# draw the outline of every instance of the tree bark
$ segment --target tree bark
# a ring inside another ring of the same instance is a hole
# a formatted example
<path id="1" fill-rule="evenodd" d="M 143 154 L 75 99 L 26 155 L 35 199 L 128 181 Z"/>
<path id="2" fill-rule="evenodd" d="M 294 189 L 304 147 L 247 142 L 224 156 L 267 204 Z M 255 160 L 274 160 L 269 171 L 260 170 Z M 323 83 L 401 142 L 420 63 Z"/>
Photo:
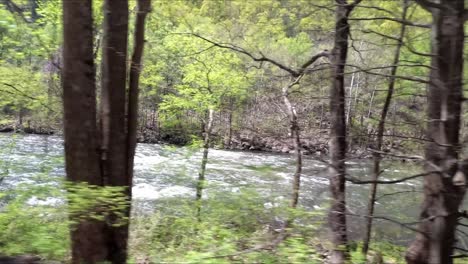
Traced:
<path id="1" fill-rule="evenodd" d="M 232 120 L 233 116 L 234 106 L 233 98 L 230 98 L 229 100 L 229 104 L 227 112 L 227 130 L 225 136 L 224 142 L 224 146 L 225 148 L 229 148 L 231 147 L 232 135 Z"/>
<path id="2" fill-rule="evenodd" d="M 296 208 L 299 202 L 300 184 L 302 168 L 302 158 L 300 136 L 300 132 L 297 115 L 295 108 L 291 103 L 289 99 L 288 93 L 290 88 L 297 84 L 302 77 L 302 75 L 295 80 L 284 87 L 283 86 L 282 93 L 283 101 L 286 108 L 287 113 L 288 113 L 291 136 L 294 141 L 295 154 L 296 160 L 296 166 L 293 178 L 292 194 L 292 198 L 290 204 L 290 208 Z M 292 220 L 288 220 L 288 223 L 293 221 Z"/>
<path id="3" fill-rule="evenodd" d="M 209 108 L 208 113 L 208 120 L 205 122 L 206 124 L 204 131 L 204 135 L 203 154 L 202 161 L 199 173 L 198 178 L 196 189 L 196 203 L 197 201 L 196 210 L 196 214 L 199 221 L 201 220 L 201 201 L 205 183 L 205 179 L 206 167 L 208 160 L 209 147 L 210 143 L 210 138 L 212 129 L 214 110 Z"/>
<path id="4" fill-rule="evenodd" d="M 126 104 L 127 50 L 128 20 L 128 0 L 104 0 L 104 25 L 102 45 L 101 96 L 101 156 L 102 162 L 101 167 L 105 186 L 119 186 L 130 188 L 127 172 L 127 165 Z M 109 260 L 113 263 L 125 263 L 127 256 L 128 223 L 117 226 L 111 225 L 120 218 L 111 212 L 108 221 L 107 229 L 109 254 Z"/>
<path id="5" fill-rule="evenodd" d="M 128 194 L 131 199 L 131 189 L 133 177 L 134 157 L 136 148 L 137 138 L 138 110 L 139 84 L 139 80 L 142 67 L 141 61 L 143 56 L 144 46 L 145 20 L 147 15 L 150 11 L 151 5 L 151 0 L 138 0 L 137 5 L 137 14 L 135 22 L 134 50 L 132 55 L 129 79 L 129 87 L 127 131 L 127 183 L 129 187 Z M 130 212 L 128 212 L 128 217 Z M 153 123 L 154 125 L 154 118 Z"/>
<path id="6" fill-rule="evenodd" d="M 31 13 L 31 22 L 35 22 L 40 17 L 38 13 L 37 12 L 38 4 L 37 0 L 29 0 L 29 2 Z"/>
<path id="7" fill-rule="evenodd" d="M 346 214 L 345 193 L 345 176 L 346 172 L 345 168 L 346 148 L 346 130 L 345 109 L 344 72 L 348 48 L 348 39 L 350 28 L 348 22 L 348 18 L 354 6 L 358 4 L 359 0 L 351 4 L 347 4 L 346 0 L 336 0 L 336 18 L 334 47 L 331 53 L 332 75 L 332 83 L 330 93 L 330 117 L 331 121 L 330 138 L 330 159 L 331 165 L 329 169 L 330 176 L 331 206 L 328 218 L 328 222 L 331 230 L 331 240 L 334 246 L 331 257 L 331 263 L 344 263 L 348 257 L 347 250 Z"/>
<path id="8" fill-rule="evenodd" d="M 428 90 L 428 113 L 427 136 L 430 141 L 426 144 L 425 157 L 427 162 L 426 170 L 433 170 L 435 166 L 441 169 L 442 173 L 434 173 L 424 178 L 424 199 L 420 216 L 419 232 L 407 251 L 406 259 L 409 264 L 436 263 L 451 264 L 457 223 L 458 209 L 464 197 L 466 186 L 466 166 L 459 159 L 460 144 L 459 138 L 461 107 L 463 98 L 462 93 L 463 63 L 464 29 L 464 0 L 441 0 L 436 5 L 432 2 L 418 0 L 421 6 L 431 12 L 433 17 L 432 36 L 432 53 L 436 55 L 432 56 Z"/>
<path id="9" fill-rule="evenodd" d="M 403 40 L 405 33 L 406 25 L 402 23 L 392 64 L 389 83 L 387 93 L 378 126 L 377 133 L 377 143 L 375 147 L 377 151 L 373 153 L 373 176 L 372 180 L 375 182 L 377 181 L 381 172 L 380 167 L 381 156 L 380 152 L 382 148 L 385 125 L 386 120 L 391 101 L 393 96 L 395 84 L 395 78 L 398 68 L 397 66 L 400 59 L 400 52 L 403 45 Z M 371 235 L 375 201 L 378 185 L 374 182 L 371 186 L 369 197 L 367 213 L 368 217 L 367 218 L 366 228 L 362 251 L 365 256 L 367 256 Z M 405 20 L 408 7 L 408 0 L 404 0 L 404 4 L 402 14 L 402 19 Z"/>
<path id="10" fill-rule="evenodd" d="M 108 0 L 104 1 L 104 30 L 102 56 L 102 75 L 100 117 L 100 131 L 96 125 L 96 102 L 92 12 L 90 0 L 81 1 L 64 1 L 64 47 L 63 51 L 64 65 L 63 73 L 65 144 L 67 179 L 76 182 L 86 182 L 92 185 L 105 186 L 118 186 L 124 188 L 123 194 L 130 205 L 134 158 L 136 143 L 136 135 L 138 104 L 138 87 L 144 41 L 144 20 L 150 8 L 150 0 L 139 0 L 135 29 L 135 42 L 130 71 L 128 103 L 126 90 L 127 68 L 128 0 Z M 104 221 L 85 220 L 78 223 L 77 228 L 72 230 L 72 263 L 95 263 L 107 261 L 113 263 L 127 263 L 128 222 L 122 225 L 112 225 L 117 222 L 122 223 L 122 217 L 114 212 L 110 212 L 110 216 Z M 130 206 L 124 210 L 124 217 L 130 217 Z M 128 109 L 128 117 L 126 117 L 126 105 Z"/>
<path id="11" fill-rule="evenodd" d="M 84 0 L 80 1 L 63 1 L 63 60 L 62 83 L 63 93 L 64 115 L 65 160 L 67 180 L 73 182 L 86 182 L 93 185 L 101 185 L 102 181 L 100 169 L 97 137 L 96 116 L 95 71 L 93 53 L 93 25 L 91 0 Z M 106 240 L 103 231 L 104 223 L 93 220 L 83 220 L 76 224 L 71 231 L 72 263 L 96 263 L 106 260 L 107 254 Z M 75 220 L 72 214 L 71 219 Z"/>

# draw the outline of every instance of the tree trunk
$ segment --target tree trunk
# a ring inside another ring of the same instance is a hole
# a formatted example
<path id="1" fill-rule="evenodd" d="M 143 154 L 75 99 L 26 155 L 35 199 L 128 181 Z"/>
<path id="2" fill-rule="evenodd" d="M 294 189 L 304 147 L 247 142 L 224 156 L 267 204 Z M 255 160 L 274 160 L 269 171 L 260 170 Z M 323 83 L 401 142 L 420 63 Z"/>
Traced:
<path id="1" fill-rule="evenodd" d="M 295 108 L 291 103 L 288 96 L 289 89 L 293 86 L 297 84 L 302 77 L 302 74 L 294 81 L 283 87 L 282 92 L 283 101 L 286 108 L 288 114 L 290 127 L 291 135 L 294 141 L 295 154 L 296 160 L 296 167 L 295 172 L 293 177 L 292 196 L 290 207 L 292 208 L 296 208 L 299 200 L 300 184 L 302 168 L 302 158 L 300 136 L 300 132 L 297 115 Z M 289 223 L 293 220 L 288 220 Z"/>
<path id="2" fill-rule="evenodd" d="M 329 169 L 330 176 L 331 206 L 328 219 L 331 231 L 331 239 L 334 246 L 331 257 L 331 263 L 344 263 L 347 258 L 346 206 L 345 201 L 345 182 L 346 134 L 345 105 L 344 74 L 348 48 L 348 38 L 350 29 L 348 22 L 348 17 L 353 8 L 359 1 L 349 4 L 344 0 L 336 0 L 337 4 L 336 9 L 336 16 L 335 37 L 334 46 L 331 54 L 332 74 L 332 83 L 330 93 L 330 117 L 331 121 L 330 138 L 330 159 L 331 165 Z"/>
<path id="3" fill-rule="evenodd" d="M 433 171 L 434 167 L 438 167 L 443 171 L 439 173 L 434 173 L 424 178 L 424 200 L 420 217 L 419 232 L 407 251 L 406 259 L 409 264 L 430 263 L 440 263 L 449 264 L 453 263 L 452 257 L 458 215 L 458 209 L 464 197 L 466 185 L 466 170 L 464 165 L 458 161 L 460 148 L 459 135 L 461 106 L 463 98 L 462 93 L 464 32 L 464 0 L 441 0 L 434 6 L 419 0 L 421 6 L 431 12 L 433 17 L 432 38 L 432 58 L 428 89 L 428 113 L 427 136 L 430 141 L 426 144 L 425 157 L 427 162 L 426 170 Z"/>
<path id="4" fill-rule="evenodd" d="M 150 8 L 150 0 L 139 0 L 135 31 L 135 42 L 130 73 L 128 105 L 127 104 L 126 82 L 128 19 L 128 0 L 116 1 L 108 0 L 104 1 L 104 31 L 102 55 L 102 76 L 100 122 L 101 127 L 99 134 L 96 125 L 96 109 L 95 76 L 92 32 L 93 28 L 91 1 L 83 1 L 64 1 L 64 49 L 63 54 L 64 62 L 63 79 L 66 167 L 68 180 L 103 186 L 117 186 L 125 188 L 123 194 L 130 204 L 133 169 L 133 160 L 135 151 L 138 102 L 138 81 L 144 41 L 144 19 Z M 128 222 L 120 226 L 112 225 L 117 222 L 122 223 L 122 216 L 114 212 L 110 212 L 110 216 L 104 221 L 85 220 L 78 223 L 77 228 L 72 231 L 72 263 L 95 263 L 107 261 L 113 263 L 127 263 Z M 130 217 L 130 206 L 123 211 L 126 218 Z M 126 106 L 128 107 L 128 120 L 126 116 Z"/>
<path id="5" fill-rule="evenodd" d="M 38 13 L 37 12 L 38 5 L 37 0 L 29 0 L 29 2 L 31 13 L 31 22 L 34 22 L 40 17 Z"/>
<path id="6" fill-rule="evenodd" d="M 209 147 L 210 143 L 210 139 L 212 128 L 214 110 L 209 108 L 208 113 L 208 119 L 205 123 L 206 123 L 206 127 L 204 130 L 204 135 L 203 154 L 201 166 L 199 173 L 198 178 L 196 189 L 196 195 L 197 209 L 196 214 L 199 221 L 201 220 L 201 203 L 202 195 L 205 183 L 205 177 L 206 167 L 208 160 Z"/>
<path id="7" fill-rule="evenodd" d="M 134 50 L 132 55 L 129 82 L 128 116 L 127 143 L 127 183 L 130 187 L 128 191 L 129 196 L 131 199 L 131 189 L 133 176 L 134 158 L 137 140 L 138 108 L 139 84 L 139 78 L 142 67 L 141 63 L 144 47 L 145 19 L 151 8 L 151 0 L 138 0 L 137 14 L 135 22 Z M 153 123 L 154 125 L 154 118 Z"/>
<path id="8" fill-rule="evenodd" d="M 227 120 L 228 123 L 227 132 L 225 136 L 224 145 L 225 148 L 229 148 L 231 147 L 232 135 L 232 126 L 233 108 L 233 100 L 234 99 L 230 98 L 229 105 Z"/>
<path id="9" fill-rule="evenodd" d="M 64 111 L 65 160 L 67 180 L 73 182 L 84 182 L 94 185 L 102 185 L 102 181 L 100 169 L 97 137 L 96 116 L 95 72 L 93 54 L 93 25 L 91 0 L 82 0 L 80 1 L 63 1 L 63 61 L 62 80 Z M 106 240 L 103 231 L 104 223 L 93 220 L 84 220 L 77 223 L 71 231 L 72 263 L 96 263 L 106 260 L 107 254 Z M 72 220 L 76 220 L 72 214 Z"/>
<path id="10" fill-rule="evenodd" d="M 128 19 L 128 0 L 104 0 L 104 25 L 102 45 L 102 69 L 101 76 L 102 80 L 101 91 L 101 138 L 102 163 L 101 165 L 104 181 L 104 185 L 115 186 L 119 186 L 130 188 L 128 179 L 127 164 L 127 149 L 126 120 L 126 82 Z M 120 218 L 111 212 L 108 222 L 107 229 L 109 253 L 109 260 L 113 263 L 125 263 L 127 256 L 128 223 L 117 226 L 111 225 Z"/>
<path id="11" fill-rule="evenodd" d="M 380 152 L 382 148 L 386 119 L 394 91 L 395 81 L 395 77 L 398 69 L 397 65 L 399 62 L 401 48 L 403 44 L 403 40 L 405 33 L 405 24 L 401 24 L 401 28 L 392 64 L 389 83 L 386 97 L 378 125 L 377 136 L 377 143 L 375 149 L 378 151 L 373 153 L 373 181 L 377 181 L 381 172 L 380 171 L 380 165 L 381 157 Z M 371 240 L 372 222 L 373 218 L 375 201 L 377 190 L 377 183 L 373 183 L 370 190 L 367 213 L 367 214 L 370 217 L 366 218 L 366 228 L 362 252 L 366 257 L 369 248 L 370 238 Z M 406 15 L 408 7 L 408 0 L 404 0 L 404 4 L 402 14 L 402 20 L 406 20 Z"/>
<path id="12" fill-rule="evenodd" d="M 346 115 L 346 123 L 349 127 L 350 115 L 351 115 L 352 101 L 353 90 L 354 86 L 355 78 L 356 73 L 352 73 L 349 90 L 349 97 L 348 107 Z"/>

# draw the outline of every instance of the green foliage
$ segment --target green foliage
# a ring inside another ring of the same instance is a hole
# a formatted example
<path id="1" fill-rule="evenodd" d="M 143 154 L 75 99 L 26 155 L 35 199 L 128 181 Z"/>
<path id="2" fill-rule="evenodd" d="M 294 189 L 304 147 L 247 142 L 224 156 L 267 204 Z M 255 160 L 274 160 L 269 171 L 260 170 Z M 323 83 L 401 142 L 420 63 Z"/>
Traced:
<path id="1" fill-rule="evenodd" d="M 320 263 L 311 243 L 312 234 L 320 227 L 317 222 L 310 222 L 311 218 L 321 218 L 322 214 L 315 215 L 299 210 L 295 212 L 296 218 L 308 221 L 310 225 L 301 224 L 288 231 L 292 234 L 279 245 L 276 251 L 262 250 L 255 250 L 251 252 L 239 253 L 261 245 L 265 245 L 273 240 L 275 236 L 274 227 L 276 219 L 286 217 L 290 210 L 285 203 L 267 208 L 262 205 L 267 200 L 256 192 L 250 189 L 242 189 L 235 193 L 220 191 L 210 192 L 204 203 L 201 223 L 195 216 L 193 200 L 168 199 L 166 203 L 171 204 L 170 208 L 161 205 L 156 214 L 150 215 L 136 216 L 132 224 L 130 248 L 134 259 L 147 259 L 153 262 L 217 263 L 286 263 L 297 262 Z M 157 203 L 166 204 L 165 200 Z"/>
<path id="2" fill-rule="evenodd" d="M 396 264 L 405 263 L 404 255 L 406 251 L 406 247 L 400 246 L 383 241 L 376 241 L 371 244 L 370 251 L 367 258 L 363 255 L 362 250 L 362 244 L 360 243 L 350 252 L 351 258 L 351 263 L 354 264 L 379 263 L 376 260 L 380 258 L 385 262 L 382 263 Z"/>
<path id="3" fill-rule="evenodd" d="M 0 74 L 2 77 L 2 82 L 0 85 L 0 108 L 7 108 L 17 112 L 21 109 L 36 110 L 43 109 L 47 99 L 44 90 L 44 85 L 41 81 L 41 76 L 38 72 L 31 71 L 26 68 L 15 67 L 9 66 L 10 67 L 0 66 Z"/>
<path id="4" fill-rule="evenodd" d="M 16 185 L 14 190 L 6 190 L 0 186 L 0 253 L 10 255 L 16 255 L 28 253 L 38 255 L 50 260 L 64 260 L 68 258 L 69 248 L 69 234 L 68 217 L 66 213 L 66 205 L 61 199 L 64 193 L 61 188 L 61 184 L 57 184 L 57 178 L 49 176 L 50 171 L 58 164 L 56 159 L 52 159 L 49 164 L 44 164 L 41 168 L 41 172 L 36 175 L 33 179 L 37 184 L 31 184 L 27 183 Z M 4 173 L 3 177 L 8 177 L 10 169 L 14 169 L 15 164 L 9 161 L 1 163 L 1 168 Z M 16 141 L 14 136 L 8 146 L 13 148 Z M 2 151 L 9 151 L 7 147 Z"/>
<path id="5" fill-rule="evenodd" d="M 106 187 L 91 185 L 84 183 L 77 183 L 67 182 L 65 188 L 67 189 L 68 209 L 67 207 L 68 212 L 71 217 L 72 224 L 75 224 L 83 220 L 92 219 L 100 221 L 107 221 L 110 215 L 116 216 L 117 222 L 109 223 L 115 226 L 119 226 L 128 223 L 128 219 L 125 217 L 125 213 L 128 209 L 129 203 L 128 197 L 125 193 L 126 188 L 124 187 L 104 186 Z"/>
<path id="6" fill-rule="evenodd" d="M 0 210 L 0 252 L 7 255 L 30 254 L 36 254 L 51 260 L 62 260 L 67 258 L 69 249 L 69 229 L 66 211 L 66 206 L 63 204 L 41 205 L 41 200 L 47 203 L 47 199 L 52 191 L 58 191 L 54 188 L 49 186 L 24 186 L 15 190 L 13 200 Z M 40 203 L 38 204 L 31 204 L 31 200 Z M 9 193 L 3 193 L 5 196 Z"/>
<path id="7" fill-rule="evenodd" d="M 128 201 L 122 193 L 122 188 L 89 186 L 85 184 L 74 184 L 66 183 L 57 185 L 57 177 L 48 177 L 47 172 L 41 176 L 42 184 L 23 184 L 16 187 L 14 191 L 2 192 L 0 199 L 4 200 L 4 205 L 0 210 L 0 252 L 9 255 L 26 254 L 24 253 L 35 254 L 50 260 L 66 260 L 69 256 L 70 243 L 69 238 L 69 231 L 79 220 L 94 219 L 101 221 L 107 221 L 110 214 L 117 216 L 118 222 L 108 223 L 117 226 L 126 223 L 128 219 L 122 216 L 123 210 L 128 210 Z M 62 190 L 67 185 L 68 193 Z M 65 202 L 67 197 L 69 203 Z"/>
<path id="8" fill-rule="evenodd" d="M 84 183 L 74 183 L 64 182 L 60 176 L 51 176 L 52 169 L 63 164 L 63 158 L 50 157 L 43 161 L 37 173 L 29 179 L 32 183 L 23 183 L 15 185 L 13 189 L 6 189 L 0 184 L 0 253 L 8 255 L 35 254 L 49 260 L 66 261 L 69 257 L 70 244 L 69 237 L 69 231 L 79 220 L 94 219 L 102 221 L 107 221 L 110 214 L 117 216 L 118 221 L 109 224 L 120 225 L 128 221 L 121 213 L 128 209 L 128 200 L 124 193 L 125 189 L 121 187 L 105 187 L 91 186 Z M 0 164 L 1 177 L 8 178 L 11 170 L 25 161 L 2 160 Z M 7 145 L 4 145 L 2 150 L 6 156 L 15 147 L 16 141 L 14 135 Z"/>

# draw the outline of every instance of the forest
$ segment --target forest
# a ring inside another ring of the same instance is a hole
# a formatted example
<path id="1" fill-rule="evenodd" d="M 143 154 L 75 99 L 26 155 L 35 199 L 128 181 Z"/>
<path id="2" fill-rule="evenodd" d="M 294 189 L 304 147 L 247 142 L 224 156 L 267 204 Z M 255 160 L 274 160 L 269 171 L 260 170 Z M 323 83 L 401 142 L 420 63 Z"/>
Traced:
<path id="1" fill-rule="evenodd" d="M 468 203 L 464 201 L 468 170 L 468 112 L 464 107 L 468 75 L 465 23 L 468 19 L 468 0 L 5 0 L 0 0 L 0 263 L 114 263 L 278 263 L 379 264 L 388 263 L 437 264 L 468 263 Z"/>

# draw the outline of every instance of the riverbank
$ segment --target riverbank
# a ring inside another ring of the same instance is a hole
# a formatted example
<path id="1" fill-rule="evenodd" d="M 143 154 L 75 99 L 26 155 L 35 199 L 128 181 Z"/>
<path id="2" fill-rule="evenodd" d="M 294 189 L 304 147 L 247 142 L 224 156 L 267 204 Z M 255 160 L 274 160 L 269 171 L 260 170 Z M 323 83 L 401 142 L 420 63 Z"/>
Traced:
<path id="1" fill-rule="evenodd" d="M 291 154 L 295 152 L 293 139 L 287 136 L 255 133 L 248 131 L 234 132 L 229 140 L 220 133 L 214 132 L 212 136 L 211 147 L 218 149 L 248 151 Z M 183 146 L 190 145 L 194 139 L 202 137 L 192 130 L 192 134 L 186 131 L 181 131 L 163 132 L 150 129 L 139 129 L 137 136 L 137 143 L 162 144 L 167 144 L 179 146 Z M 329 150 L 328 141 L 329 141 L 328 130 L 322 129 L 313 134 L 316 136 L 303 136 L 301 139 L 302 155 L 321 156 L 327 155 Z M 56 135 L 61 136 L 64 131 L 48 126 L 26 126 L 11 124 L 0 125 L 0 133 L 13 133 L 43 135 Z M 361 158 L 370 158 L 372 153 L 367 153 L 366 149 L 371 144 L 368 142 L 356 144 L 351 144 L 347 152 Z M 385 145 L 384 151 L 388 151 L 393 150 L 402 152 L 401 141 L 395 140 Z"/>
<path id="2" fill-rule="evenodd" d="M 224 140 L 221 136 L 214 134 L 212 141 L 212 147 L 220 149 L 235 150 L 254 151 L 280 153 L 294 153 L 294 143 L 292 139 L 275 136 L 261 136 L 250 133 L 239 133 L 233 135 L 230 141 Z M 166 133 L 159 133 L 149 130 L 139 130 L 137 137 L 138 143 L 167 144 L 182 146 L 191 144 L 189 135 L 181 135 L 176 133 L 173 135 Z M 19 126 L 11 125 L 0 125 L 0 133 L 11 133 L 45 135 L 62 135 L 62 131 L 56 129 L 40 127 Z M 305 155 L 318 154 L 322 155 L 328 152 L 327 136 L 321 139 L 311 139 L 305 138 L 301 140 L 302 152 Z"/>
<path id="3" fill-rule="evenodd" d="M 47 135 L 51 135 L 56 134 L 56 130 L 49 128 L 41 127 L 37 127 L 25 126 L 21 125 L 3 124 L 4 125 L 0 125 L 0 133 L 22 133 L 26 134 Z"/>

